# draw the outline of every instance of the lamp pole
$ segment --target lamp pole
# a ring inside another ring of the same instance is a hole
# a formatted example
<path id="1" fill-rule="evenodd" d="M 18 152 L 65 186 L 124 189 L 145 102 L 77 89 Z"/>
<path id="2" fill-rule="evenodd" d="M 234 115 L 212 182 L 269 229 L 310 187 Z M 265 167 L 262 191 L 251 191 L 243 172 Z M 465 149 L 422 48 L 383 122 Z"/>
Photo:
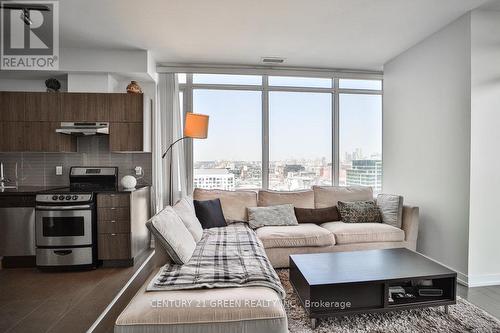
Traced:
<path id="1" fill-rule="evenodd" d="M 173 205 L 173 195 L 172 176 L 172 165 L 173 155 L 171 152 L 169 162 L 169 205 Z M 190 138 L 186 136 L 185 136 L 178 139 L 172 143 L 162 155 L 162 159 L 164 159 L 168 152 L 172 150 L 173 146 L 178 142 L 185 139 Z"/>

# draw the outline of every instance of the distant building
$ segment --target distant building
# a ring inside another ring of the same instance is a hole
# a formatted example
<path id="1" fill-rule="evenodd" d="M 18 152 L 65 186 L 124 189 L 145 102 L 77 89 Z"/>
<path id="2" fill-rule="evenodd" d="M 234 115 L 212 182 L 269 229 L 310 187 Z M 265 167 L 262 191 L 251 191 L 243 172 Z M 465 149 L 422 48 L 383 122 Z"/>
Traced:
<path id="1" fill-rule="evenodd" d="M 235 190 L 235 174 L 231 173 L 226 169 L 194 169 L 194 188 L 212 189 Z"/>
<path id="2" fill-rule="evenodd" d="M 346 170 L 346 186 L 354 185 L 369 186 L 373 187 L 374 192 L 380 192 L 382 187 L 382 160 L 352 160 L 352 167 Z"/>
<path id="3" fill-rule="evenodd" d="M 284 174 L 285 176 L 289 174 L 287 173 L 294 172 L 292 173 L 297 173 L 301 171 L 305 170 L 304 166 L 297 164 L 286 164 L 284 168 Z"/>

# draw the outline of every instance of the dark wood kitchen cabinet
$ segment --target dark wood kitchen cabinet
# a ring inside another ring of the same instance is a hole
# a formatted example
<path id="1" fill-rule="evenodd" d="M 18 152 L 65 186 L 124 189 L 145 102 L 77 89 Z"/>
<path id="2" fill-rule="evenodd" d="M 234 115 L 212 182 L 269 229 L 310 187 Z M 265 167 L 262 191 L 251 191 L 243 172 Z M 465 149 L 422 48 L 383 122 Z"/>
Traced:
<path id="1" fill-rule="evenodd" d="M 135 123 L 143 123 L 143 105 L 144 101 L 143 94 L 108 94 L 110 101 L 110 107 L 109 122 Z"/>
<path id="2" fill-rule="evenodd" d="M 25 113 L 26 93 L 22 92 L 0 92 L 0 122 L 13 121 L 25 121 Z"/>
<path id="3" fill-rule="evenodd" d="M 59 93 L 51 93 L 29 92 L 25 92 L 25 121 L 30 122 L 36 122 L 40 121 L 45 122 L 57 122 L 61 120 L 61 103 L 62 95 Z"/>
<path id="4" fill-rule="evenodd" d="M 110 151 L 142 151 L 144 147 L 143 142 L 143 123 L 110 123 Z"/>
<path id="5" fill-rule="evenodd" d="M 98 259 L 102 261 L 104 266 L 112 267 L 115 266 L 130 266 L 134 264 L 134 261 L 141 252 L 149 248 L 149 233 L 145 225 L 150 216 L 150 194 L 149 187 L 142 187 L 131 192 L 109 193 L 99 193 L 97 196 L 97 205 Z"/>
<path id="6" fill-rule="evenodd" d="M 104 122 L 109 121 L 110 113 L 110 101 L 109 94 L 105 93 L 63 93 L 61 104 L 62 116 L 61 120 L 71 122 L 91 122 L 100 121 Z M 122 96 L 126 94 L 117 94 L 116 95 Z"/>
<path id="7" fill-rule="evenodd" d="M 25 142 L 23 133 L 24 127 L 25 122 L 0 122 L 0 152 L 10 152 L 25 151 Z"/>
<path id="8" fill-rule="evenodd" d="M 68 135 L 64 135 L 54 132 L 60 126 L 60 122 L 25 122 L 23 127 L 24 135 L 24 150 L 32 152 L 77 152 L 77 146 L 76 137 Z"/>
<path id="9" fill-rule="evenodd" d="M 110 123 L 109 144 L 110 151 L 119 152 L 150 151 L 150 141 L 144 143 L 145 132 L 150 134 L 150 123 L 151 115 L 145 118 L 145 99 L 143 94 L 109 93 L 74 93 L 18 92 L 0 92 L 0 140 L 0 152 L 22 151 L 33 152 L 76 152 L 76 137 L 58 133 L 54 130 L 60 126 L 60 122 L 94 122 L 98 121 Z M 149 103 L 146 112 L 151 112 Z"/>

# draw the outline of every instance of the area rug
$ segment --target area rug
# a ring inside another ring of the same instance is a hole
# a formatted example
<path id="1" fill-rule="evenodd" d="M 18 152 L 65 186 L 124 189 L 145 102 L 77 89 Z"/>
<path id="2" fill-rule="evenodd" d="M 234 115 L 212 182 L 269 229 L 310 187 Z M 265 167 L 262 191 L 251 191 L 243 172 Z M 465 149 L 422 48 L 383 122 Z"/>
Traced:
<path id="1" fill-rule="evenodd" d="M 482 333 L 500 333 L 500 321 L 485 312 L 476 306 L 461 298 L 457 298 L 457 304 L 449 307 L 449 314 L 445 314 L 442 307 L 409 310 L 389 312 L 346 316 L 335 318 L 322 319 L 316 329 L 312 330 L 310 326 L 310 320 L 290 284 L 287 269 L 282 269 L 277 271 L 286 293 L 285 307 L 288 318 L 288 325 L 290 333 L 304 333 L 308 332 L 321 333 L 412 333 L 420 332 L 425 333 L 461 333 L 465 332 Z"/>

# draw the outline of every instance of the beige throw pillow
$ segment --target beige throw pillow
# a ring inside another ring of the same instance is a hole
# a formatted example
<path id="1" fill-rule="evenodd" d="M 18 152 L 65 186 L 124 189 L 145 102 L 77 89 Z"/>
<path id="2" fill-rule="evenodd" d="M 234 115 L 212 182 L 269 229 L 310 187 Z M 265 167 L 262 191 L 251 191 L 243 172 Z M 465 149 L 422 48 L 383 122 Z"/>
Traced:
<path id="1" fill-rule="evenodd" d="M 202 237 L 203 231 L 201 224 L 196 215 L 192 197 L 184 197 L 177 202 L 173 207 L 174 210 L 181 219 L 184 224 L 191 234 L 196 242 L 200 241 Z"/>
<path id="2" fill-rule="evenodd" d="M 151 218 L 146 224 L 147 228 L 151 231 L 160 245 L 165 250 L 175 263 L 179 264 L 183 264 L 189 261 L 196 247 L 196 243 L 193 237 L 180 218 L 175 212 L 172 207 L 168 206 L 159 213 Z"/>
<path id="3" fill-rule="evenodd" d="M 381 212 L 382 218 L 382 222 L 401 229 L 402 224 L 403 206 L 403 197 L 398 195 L 386 194 L 378 194 L 376 203 Z"/>

